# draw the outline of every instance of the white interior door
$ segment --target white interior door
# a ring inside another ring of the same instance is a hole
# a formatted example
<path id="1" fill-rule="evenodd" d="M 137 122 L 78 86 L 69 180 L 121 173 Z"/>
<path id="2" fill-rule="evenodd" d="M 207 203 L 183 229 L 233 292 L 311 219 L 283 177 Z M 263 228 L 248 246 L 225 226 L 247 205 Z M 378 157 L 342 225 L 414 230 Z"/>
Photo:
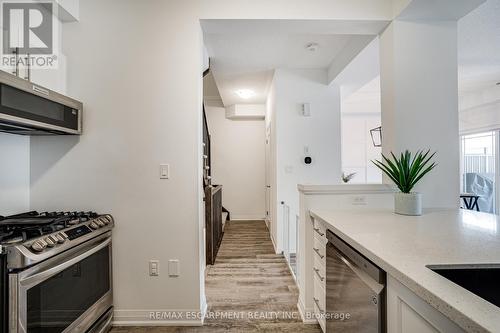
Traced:
<path id="1" fill-rule="evenodd" d="M 266 223 L 270 229 L 271 217 L 271 127 L 270 122 L 266 128 L 266 134 L 265 157 L 265 182 L 266 186 L 265 191 L 265 199 L 266 219 Z"/>

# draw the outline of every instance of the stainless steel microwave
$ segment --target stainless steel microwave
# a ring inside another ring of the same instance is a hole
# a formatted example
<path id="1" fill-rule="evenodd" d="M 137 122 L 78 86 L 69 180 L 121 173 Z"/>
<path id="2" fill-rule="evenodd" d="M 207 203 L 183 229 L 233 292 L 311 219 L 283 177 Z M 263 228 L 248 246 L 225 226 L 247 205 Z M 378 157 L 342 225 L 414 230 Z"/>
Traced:
<path id="1" fill-rule="evenodd" d="M 6 72 L 0 70 L 0 132 L 4 132 L 23 135 L 80 135 L 82 132 L 82 124 L 83 104 L 76 100 L 45 88 Z"/>

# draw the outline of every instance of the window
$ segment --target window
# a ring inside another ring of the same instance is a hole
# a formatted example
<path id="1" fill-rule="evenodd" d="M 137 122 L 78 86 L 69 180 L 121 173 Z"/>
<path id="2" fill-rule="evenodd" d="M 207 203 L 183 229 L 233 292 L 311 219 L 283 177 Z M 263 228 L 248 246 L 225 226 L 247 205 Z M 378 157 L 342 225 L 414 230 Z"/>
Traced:
<path id="1" fill-rule="evenodd" d="M 498 145 L 497 146 L 498 131 L 490 131 L 481 133 L 469 135 L 465 135 L 461 137 L 461 169 L 462 173 L 461 182 L 461 191 L 464 193 L 472 193 L 479 196 L 478 203 L 481 212 L 496 213 L 496 185 L 497 181 L 496 164 Z"/>

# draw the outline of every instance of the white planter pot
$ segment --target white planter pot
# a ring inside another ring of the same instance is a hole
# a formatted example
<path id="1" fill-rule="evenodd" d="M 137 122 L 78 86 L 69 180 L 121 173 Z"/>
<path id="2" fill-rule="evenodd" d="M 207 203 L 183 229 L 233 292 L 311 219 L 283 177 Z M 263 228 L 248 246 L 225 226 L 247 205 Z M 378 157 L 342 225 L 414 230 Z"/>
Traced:
<path id="1" fill-rule="evenodd" d="M 405 193 L 399 192 L 395 194 L 395 213 L 403 215 L 417 216 L 422 215 L 422 198 L 421 193 Z"/>

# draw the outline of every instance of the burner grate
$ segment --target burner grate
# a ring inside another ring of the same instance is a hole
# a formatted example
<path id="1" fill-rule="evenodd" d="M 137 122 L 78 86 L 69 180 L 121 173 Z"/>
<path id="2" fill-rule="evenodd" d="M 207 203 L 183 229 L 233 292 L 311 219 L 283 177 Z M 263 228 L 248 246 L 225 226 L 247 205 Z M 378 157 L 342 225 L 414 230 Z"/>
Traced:
<path id="1" fill-rule="evenodd" d="M 81 211 L 67 212 L 47 212 L 39 213 L 35 211 L 4 217 L 0 217 L 0 244 L 9 244 L 22 242 L 61 230 L 68 227 L 76 225 L 80 223 L 84 222 L 99 216 L 94 212 L 85 212 Z"/>

